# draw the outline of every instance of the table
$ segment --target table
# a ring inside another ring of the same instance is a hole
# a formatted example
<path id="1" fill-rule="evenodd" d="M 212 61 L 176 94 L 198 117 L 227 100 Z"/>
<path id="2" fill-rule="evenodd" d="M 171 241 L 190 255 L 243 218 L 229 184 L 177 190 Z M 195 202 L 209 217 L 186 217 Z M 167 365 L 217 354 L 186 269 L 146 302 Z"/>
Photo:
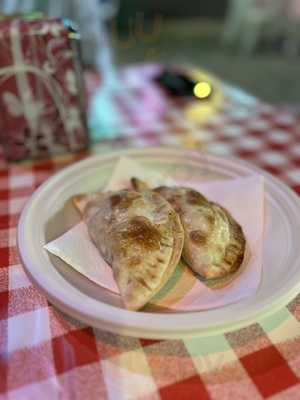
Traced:
<path id="1" fill-rule="evenodd" d="M 298 399 L 300 395 L 300 296 L 276 313 L 245 328 L 224 334 L 185 340 L 147 340 L 121 336 L 92 328 L 74 320 L 53 307 L 29 281 L 21 265 L 16 248 L 16 228 L 21 211 L 28 198 L 39 185 L 56 171 L 87 154 L 61 156 L 37 162 L 29 162 L 8 166 L 0 156 L 0 399 L 151 399 L 260 399 L 264 398 L 281 399 Z M 124 146 L 175 145 L 190 147 L 225 155 L 234 155 L 253 162 L 279 177 L 300 194 L 300 112 L 286 107 L 272 107 L 237 89 L 223 84 L 224 98 L 217 111 L 201 126 L 184 120 L 177 109 L 172 107 L 162 124 L 146 131 L 141 131 L 131 126 L 124 137 L 104 142 L 92 148 L 90 153 L 104 152 Z"/>

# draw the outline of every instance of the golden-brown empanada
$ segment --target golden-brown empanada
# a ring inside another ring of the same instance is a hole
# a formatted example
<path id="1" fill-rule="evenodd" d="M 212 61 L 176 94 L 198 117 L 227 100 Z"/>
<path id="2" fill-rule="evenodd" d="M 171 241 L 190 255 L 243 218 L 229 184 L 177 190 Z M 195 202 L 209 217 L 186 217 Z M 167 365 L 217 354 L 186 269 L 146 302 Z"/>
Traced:
<path id="1" fill-rule="evenodd" d="M 73 198 L 74 203 L 83 216 L 88 228 L 91 238 L 103 257 L 112 268 L 122 298 L 126 307 L 131 310 L 136 310 L 141 308 L 158 292 L 171 276 L 181 256 L 184 238 L 183 229 L 179 217 L 168 202 L 160 194 L 150 191 L 139 192 L 131 190 L 123 190 L 116 192 L 111 192 L 87 195 L 78 195 Z"/>
<path id="2" fill-rule="evenodd" d="M 191 268 L 202 277 L 206 279 L 206 283 L 213 287 L 220 287 L 229 283 L 242 264 L 244 256 L 246 241 L 241 227 L 233 218 L 228 211 L 219 205 L 206 199 L 205 197 L 194 189 L 182 187 L 167 187 L 164 186 L 153 189 L 154 192 L 158 193 L 168 201 L 179 215 L 184 229 L 184 233 L 185 237 L 182 257 Z M 137 190 L 141 189 L 145 190 L 146 184 L 134 178 L 132 180 L 133 187 Z"/>

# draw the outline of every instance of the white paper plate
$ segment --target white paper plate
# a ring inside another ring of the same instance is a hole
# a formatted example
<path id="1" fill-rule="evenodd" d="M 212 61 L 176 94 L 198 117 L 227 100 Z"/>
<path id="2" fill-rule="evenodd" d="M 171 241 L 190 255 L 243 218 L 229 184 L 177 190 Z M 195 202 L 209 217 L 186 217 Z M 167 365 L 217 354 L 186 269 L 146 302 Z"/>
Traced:
<path id="1" fill-rule="evenodd" d="M 18 228 L 18 246 L 25 269 L 33 281 L 53 304 L 74 317 L 95 327 L 126 335 L 151 338 L 178 338 L 186 336 L 204 335 L 232 330 L 246 325 L 283 306 L 295 296 L 300 289 L 300 256 L 299 252 L 300 222 L 300 203 L 297 195 L 275 178 L 253 166 L 236 159 L 227 159 L 205 154 L 174 149 L 148 149 L 126 150 L 89 158 L 64 169 L 46 181 L 32 196 L 22 213 Z M 213 310 L 197 312 L 156 313 L 134 312 L 122 309 L 117 296 L 91 282 L 42 248 L 45 243 L 57 237 L 78 222 L 78 216 L 68 200 L 74 194 L 87 191 L 99 190 L 108 180 L 114 165 L 120 156 L 128 156 L 158 171 L 167 171 L 169 175 L 187 179 L 207 180 L 226 179 L 251 175 L 255 172 L 265 176 L 266 223 L 263 250 L 263 277 L 261 285 L 256 295 L 239 303 Z"/>

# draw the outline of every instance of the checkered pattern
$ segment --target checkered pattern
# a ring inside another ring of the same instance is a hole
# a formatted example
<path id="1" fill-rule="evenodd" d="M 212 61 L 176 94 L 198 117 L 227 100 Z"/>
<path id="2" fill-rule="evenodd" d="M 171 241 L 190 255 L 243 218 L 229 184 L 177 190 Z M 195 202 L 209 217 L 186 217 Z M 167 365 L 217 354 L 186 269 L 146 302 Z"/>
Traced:
<path id="1" fill-rule="evenodd" d="M 24 272 L 16 248 L 16 226 L 23 206 L 30 195 L 45 179 L 64 166 L 88 154 L 55 157 L 50 160 L 7 166 L 1 157 L 0 168 L 0 399 L 147 399 L 151 400 L 162 399 L 299 399 L 300 387 L 300 295 L 286 307 L 267 318 L 262 319 L 248 327 L 225 334 L 185 340 L 157 341 L 124 337 L 88 327 L 63 314 L 52 306 L 29 281 Z M 194 148 L 200 146 L 202 151 L 206 150 L 225 155 L 234 155 L 249 160 L 282 178 L 300 194 L 300 116 L 297 112 L 264 104 L 234 89 L 224 86 L 224 101 L 216 113 L 200 126 L 182 120 L 182 113 L 175 107 L 158 131 L 140 132 L 132 127 L 130 137 L 122 137 L 95 147 L 91 152 L 101 152 L 132 145 L 139 146 L 171 144 Z"/>

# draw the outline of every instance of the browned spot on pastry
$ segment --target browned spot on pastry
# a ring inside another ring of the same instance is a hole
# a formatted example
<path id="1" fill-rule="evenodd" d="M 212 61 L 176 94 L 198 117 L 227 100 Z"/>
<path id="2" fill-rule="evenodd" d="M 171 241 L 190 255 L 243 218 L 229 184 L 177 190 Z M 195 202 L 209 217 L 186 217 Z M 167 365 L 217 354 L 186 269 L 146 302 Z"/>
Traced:
<path id="1" fill-rule="evenodd" d="M 159 257 L 158 256 L 157 261 L 160 263 L 164 263 L 164 259 L 163 259 Z"/>
<path id="2" fill-rule="evenodd" d="M 154 191 L 157 192 L 161 193 L 169 189 L 165 186 L 160 186 L 156 188 L 155 187 Z"/>
<path id="3" fill-rule="evenodd" d="M 245 245 L 245 240 L 243 232 L 241 227 L 236 223 L 235 224 L 231 223 L 231 232 L 233 239 L 242 244 L 241 245 L 242 247 L 244 243 Z"/>
<path id="4" fill-rule="evenodd" d="M 110 203 L 112 208 L 118 207 L 121 209 L 129 208 L 132 204 L 135 199 L 140 196 L 137 193 L 135 196 L 135 194 L 124 191 L 113 195 L 110 198 Z"/>
<path id="5" fill-rule="evenodd" d="M 160 241 L 161 237 L 160 233 L 151 223 L 147 218 L 140 216 L 136 216 L 130 220 L 125 230 L 120 233 L 121 237 L 121 243 L 127 246 L 134 244 L 147 250 L 158 250 L 160 247 Z"/>
<path id="6" fill-rule="evenodd" d="M 206 218 L 208 225 L 213 226 L 211 225 L 215 225 L 214 224 L 215 219 L 213 215 L 207 215 Z"/>
<path id="7" fill-rule="evenodd" d="M 232 238 L 238 242 L 242 242 L 241 243 L 245 241 L 244 235 L 241 227 L 235 220 L 228 211 L 224 208 L 218 205 L 218 208 L 225 214 L 227 222 L 228 222 L 230 227 L 231 233 Z"/>
<path id="8" fill-rule="evenodd" d="M 181 213 L 182 211 L 182 196 L 178 195 L 165 195 L 167 196 L 163 196 L 171 205 L 173 208 L 177 213 Z"/>
<path id="9" fill-rule="evenodd" d="M 242 252 L 240 252 L 237 257 L 232 267 L 231 272 L 233 272 L 237 270 L 241 265 L 243 261 L 244 257 L 244 251 Z"/>
<path id="10" fill-rule="evenodd" d="M 163 186 L 162 186 L 155 188 L 154 191 L 164 197 L 164 198 L 170 200 L 173 194 L 173 193 L 170 188 Z"/>
<path id="11" fill-rule="evenodd" d="M 174 193 L 172 194 L 167 195 L 167 199 L 168 198 L 170 202 L 174 202 L 177 203 L 181 202 L 183 197 L 182 196 L 182 195 Z"/>
<path id="12" fill-rule="evenodd" d="M 110 197 L 110 202 L 112 207 L 116 207 L 122 200 L 122 196 L 119 194 L 115 194 Z"/>
<path id="13" fill-rule="evenodd" d="M 160 195 L 165 198 L 166 198 L 165 193 L 166 195 L 165 190 L 167 188 L 163 187 L 156 187 L 158 188 L 153 189 L 154 192 Z"/>
<path id="14" fill-rule="evenodd" d="M 203 203 L 203 201 L 206 201 L 205 197 L 198 192 L 192 189 L 189 189 L 186 193 L 186 200 L 188 204 L 194 205 L 198 205 Z"/>
<path id="15" fill-rule="evenodd" d="M 182 212 L 182 208 L 180 203 L 174 202 L 175 203 L 171 202 L 170 202 L 172 206 L 176 213 L 177 212 L 179 214 L 183 213 Z"/>
<path id="16" fill-rule="evenodd" d="M 154 189 L 154 191 L 162 196 L 166 200 L 170 203 L 175 211 L 179 213 L 181 210 L 181 208 L 182 196 L 177 193 L 176 189 L 169 188 L 164 186 L 157 187 L 159 188 Z"/>
<path id="17" fill-rule="evenodd" d="M 207 239 L 206 235 L 201 232 L 202 231 L 196 230 L 194 231 L 192 231 L 189 235 L 192 242 L 197 245 L 205 245 L 207 240 Z"/>
<path id="18" fill-rule="evenodd" d="M 182 211 L 182 207 L 183 201 L 182 196 L 178 195 L 174 195 L 167 199 L 170 203 L 175 211 L 180 214 Z"/>
<path id="19" fill-rule="evenodd" d="M 226 248 L 225 255 L 225 262 L 229 264 L 231 266 L 230 271 L 233 272 L 237 270 L 240 266 L 242 263 L 244 256 L 245 245 L 244 242 L 241 242 L 240 245 L 236 244 L 231 244 Z"/>
<path id="20" fill-rule="evenodd" d="M 138 266 L 141 262 L 141 258 L 138 256 L 132 256 L 128 261 L 129 265 L 133 267 L 134 267 Z"/>
<path id="21" fill-rule="evenodd" d="M 149 287 L 144 279 L 140 277 L 136 278 L 137 283 L 138 282 L 143 286 L 148 289 L 149 289 Z"/>
<path id="22" fill-rule="evenodd" d="M 149 189 L 148 185 L 143 181 L 135 177 L 132 177 L 131 179 L 131 183 L 133 188 L 138 191 L 141 191 Z"/>
<path id="23" fill-rule="evenodd" d="M 229 264 L 233 264 L 239 252 L 239 248 L 235 245 L 233 244 L 229 244 L 226 249 L 225 252 L 225 261 Z"/>

